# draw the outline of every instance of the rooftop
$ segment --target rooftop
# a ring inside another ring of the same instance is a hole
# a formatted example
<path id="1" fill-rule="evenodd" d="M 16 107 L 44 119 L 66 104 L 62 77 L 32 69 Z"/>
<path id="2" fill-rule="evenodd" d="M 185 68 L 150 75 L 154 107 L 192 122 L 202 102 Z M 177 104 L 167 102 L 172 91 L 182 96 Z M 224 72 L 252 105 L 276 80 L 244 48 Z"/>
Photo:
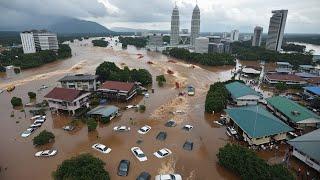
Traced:
<path id="1" fill-rule="evenodd" d="M 299 150 L 306 154 L 310 157 L 320 162 L 320 129 L 318 129 L 316 130 L 301 136 L 288 141 L 289 144 Z"/>
<path id="2" fill-rule="evenodd" d="M 120 109 L 117 107 L 112 105 L 108 105 L 106 106 L 98 106 L 88 112 L 87 113 L 87 114 L 92 115 L 101 115 L 103 117 L 107 117 L 118 111 Z"/>
<path id="3" fill-rule="evenodd" d="M 312 92 L 312 93 L 317 95 L 320 96 L 320 87 L 316 86 L 310 86 L 308 87 L 304 87 L 305 90 Z"/>
<path id="4" fill-rule="evenodd" d="M 246 85 L 242 83 L 236 81 L 225 85 L 227 89 L 231 94 L 231 95 L 233 98 L 237 98 L 245 96 L 250 95 L 260 96 L 257 92 Z"/>
<path id="5" fill-rule="evenodd" d="M 266 75 L 270 80 L 288 81 L 304 81 L 304 79 L 296 75 L 292 74 L 275 73 L 274 73 L 270 73 Z"/>
<path id="6" fill-rule="evenodd" d="M 285 97 L 279 96 L 274 96 L 266 99 L 267 103 L 274 107 L 275 108 L 290 119 L 292 121 L 296 123 L 307 123 L 320 122 L 320 117 L 311 111 L 295 102 Z"/>
<path id="7" fill-rule="evenodd" d="M 225 110 L 226 112 L 237 125 L 248 135 L 253 138 L 257 138 L 266 136 L 270 136 L 286 132 L 292 131 L 293 129 L 283 122 L 276 117 L 261 106 L 257 105 L 258 106 L 250 106 L 228 109 Z"/>
<path id="8" fill-rule="evenodd" d="M 65 88 L 56 87 L 46 95 L 43 97 L 47 98 L 61 100 L 71 102 L 73 101 L 84 93 L 85 92 L 73 89 L 69 89 Z"/>
<path id="9" fill-rule="evenodd" d="M 98 78 L 98 76 L 97 75 L 85 74 L 77 74 L 75 75 L 68 75 L 59 80 L 59 82 L 68 81 L 85 81 L 94 80 Z"/>
<path id="10" fill-rule="evenodd" d="M 308 79 L 307 82 L 313 84 L 320 84 L 320 77 L 315 77 Z"/>
<path id="11" fill-rule="evenodd" d="M 286 62 L 276 62 L 277 65 L 281 65 L 292 66 L 290 63 Z"/>
<path id="12" fill-rule="evenodd" d="M 125 91 L 129 91 L 133 88 L 135 84 L 133 83 L 122 82 L 116 81 L 106 81 L 105 84 L 104 82 L 100 88 L 101 89 L 109 89 L 114 90 Z"/>

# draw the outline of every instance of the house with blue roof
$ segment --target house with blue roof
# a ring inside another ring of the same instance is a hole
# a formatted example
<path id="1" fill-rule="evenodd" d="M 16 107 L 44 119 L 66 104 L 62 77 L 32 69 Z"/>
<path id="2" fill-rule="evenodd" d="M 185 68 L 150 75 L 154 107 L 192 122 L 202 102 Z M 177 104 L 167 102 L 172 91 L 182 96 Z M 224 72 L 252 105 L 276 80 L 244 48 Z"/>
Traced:
<path id="1" fill-rule="evenodd" d="M 320 172 L 320 129 L 318 129 L 308 133 L 296 138 L 289 141 L 287 142 L 292 146 L 293 150 L 293 151 L 292 155 L 299 159 L 312 168 L 313 168 L 317 171 Z"/>
<path id="2" fill-rule="evenodd" d="M 294 130 L 289 126 L 276 117 L 260 105 L 254 106 L 247 106 L 228 109 L 225 110 L 227 117 L 228 122 L 232 125 L 239 135 L 242 135 L 245 141 L 247 141 L 249 145 L 260 145 L 276 141 L 281 141 L 286 139 L 288 131 L 289 132 Z"/>
<path id="3" fill-rule="evenodd" d="M 92 117 L 96 117 L 100 119 L 109 121 L 113 119 L 115 117 L 119 115 L 119 108 L 115 106 L 111 105 L 100 105 L 87 112 L 87 116 L 88 115 Z"/>
<path id="4" fill-rule="evenodd" d="M 239 106 L 250 105 L 257 105 L 258 101 L 263 98 L 261 96 L 261 95 L 253 89 L 246 85 L 237 81 L 230 83 L 225 85 L 226 89 L 228 90 L 231 95 L 231 97 L 235 103 Z"/>
<path id="5" fill-rule="evenodd" d="M 318 86 L 307 86 L 309 87 L 304 87 L 304 93 L 308 98 L 312 99 L 316 98 L 320 98 L 320 87 Z"/>

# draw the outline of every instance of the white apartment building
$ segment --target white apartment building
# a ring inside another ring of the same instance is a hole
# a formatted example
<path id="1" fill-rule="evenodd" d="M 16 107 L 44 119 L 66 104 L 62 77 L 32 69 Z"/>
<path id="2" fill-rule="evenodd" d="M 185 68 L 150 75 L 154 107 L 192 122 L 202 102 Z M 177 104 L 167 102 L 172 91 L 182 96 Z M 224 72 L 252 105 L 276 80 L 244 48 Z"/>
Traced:
<path id="1" fill-rule="evenodd" d="M 36 51 L 47 50 L 58 50 L 59 48 L 58 44 L 57 35 L 54 33 L 49 32 L 44 30 L 39 31 L 37 30 L 34 30 L 30 31 L 25 31 L 21 33 L 20 33 L 23 49 L 24 53 L 35 53 Z"/>
<path id="2" fill-rule="evenodd" d="M 268 35 L 266 43 L 266 49 L 271 50 L 278 51 L 282 50 L 281 49 L 283 39 L 285 26 L 288 12 L 288 10 L 276 10 L 271 12 L 274 13 L 270 19 L 268 34 Z"/>
<path id="3" fill-rule="evenodd" d="M 237 41 L 239 41 L 239 31 L 237 30 L 232 30 L 231 32 L 230 39 L 232 42 Z"/>

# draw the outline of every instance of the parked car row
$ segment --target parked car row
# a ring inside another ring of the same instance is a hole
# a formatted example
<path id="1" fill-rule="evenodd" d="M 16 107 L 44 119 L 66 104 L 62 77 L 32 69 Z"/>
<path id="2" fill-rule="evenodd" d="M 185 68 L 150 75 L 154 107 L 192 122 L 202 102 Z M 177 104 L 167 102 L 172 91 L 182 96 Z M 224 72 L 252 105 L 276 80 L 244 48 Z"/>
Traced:
<path id="1" fill-rule="evenodd" d="M 33 125 L 32 123 L 28 129 L 27 127 L 27 130 L 22 133 L 21 132 L 21 137 L 24 137 L 25 138 L 31 135 L 37 128 L 41 127 L 44 122 L 45 122 L 46 118 L 46 116 L 38 115 L 36 116 L 34 116 L 29 119 L 34 120 Z"/>

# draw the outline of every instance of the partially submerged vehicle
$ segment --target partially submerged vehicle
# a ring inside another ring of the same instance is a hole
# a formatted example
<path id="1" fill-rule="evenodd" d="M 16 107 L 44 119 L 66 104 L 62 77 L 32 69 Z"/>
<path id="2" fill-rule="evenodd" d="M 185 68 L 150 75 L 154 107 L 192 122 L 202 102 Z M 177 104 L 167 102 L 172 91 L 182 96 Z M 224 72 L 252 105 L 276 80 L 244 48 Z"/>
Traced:
<path id="1" fill-rule="evenodd" d="M 154 151 L 154 155 L 158 158 L 164 158 L 172 154 L 172 151 L 167 148 L 163 148 L 159 150 L 155 152 Z"/>
<path id="2" fill-rule="evenodd" d="M 35 154 L 36 157 L 49 157 L 53 156 L 57 154 L 57 150 L 53 149 L 54 150 L 48 150 L 40 151 L 36 153 Z"/>
<path id="3" fill-rule="evenodd" d="M 189 85 L 187 88 L 188 95 L 190 96 L 194 96 L 195 94 L 195 88 L 194 87 Z"/>
<path id="4" fill-rule="evenodd" d="M 119 126 L 114 127 L 113 129 L 114 131 L 121 132 L 130 131 L 130 127 L 124 126 L 119 125 Z"/>
<path id="5" fill-rule="evenodd" d="M 144 134 L 148 133 L 151 129 L 151 127 L 147 125 L 146 125 L 142 127 L 138 130 L 139 135 L 140 134 Z"/>

